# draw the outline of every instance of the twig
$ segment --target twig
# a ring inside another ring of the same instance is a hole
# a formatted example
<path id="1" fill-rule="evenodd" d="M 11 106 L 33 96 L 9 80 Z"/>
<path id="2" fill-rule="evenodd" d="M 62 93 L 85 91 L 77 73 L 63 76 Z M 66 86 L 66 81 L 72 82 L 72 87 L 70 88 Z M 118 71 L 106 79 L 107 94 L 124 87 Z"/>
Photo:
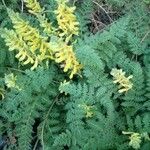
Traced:
<path id="1" fill-rule="evenodd" d="M 140 43 L 142 43 L 149 34 L 150 32 L 149 30 L 144 36 L 141 41 Z"/>
<path id="2" fill-rule="evenodd" d="M 94 23 L 97 30 L 99 30 L 96 20 L 95 21 L 94 16 L 92 16 L 92 20 Z"/>
<path id="3" fill-rule="evenodd" d="M 35 144 L 33 150 L 36 150 L 37 145 L 39 141 L 39 139 L 37 139 Z"/>
<path id="4" fill-rule="evenodd" d="M 93 1 L 93 3 L 97 5 L 104 11 L 108 18 L 109 18 L 110 22 L 113 22 L 112 18 L 110 17 L 108 13 L 102 6 L 97 3 L 98 2 Z"/>
<path id="5" fill-rule="evenodd" d="M 95 21 L 98 22 L 98 23 L 104 25 L 105 26 L 107 25 L 102 22 L 97 20 Z M 97 19 L 99 19 L 98 16 L 99 15 L 94 14 Z"/>
<path id="6" fill-rule="evenodd" d="M 25 73 L 25 71 L 19 69 L 8 67 L 6 67 L 6 68 L 16 71 L 23 73 Z"/>

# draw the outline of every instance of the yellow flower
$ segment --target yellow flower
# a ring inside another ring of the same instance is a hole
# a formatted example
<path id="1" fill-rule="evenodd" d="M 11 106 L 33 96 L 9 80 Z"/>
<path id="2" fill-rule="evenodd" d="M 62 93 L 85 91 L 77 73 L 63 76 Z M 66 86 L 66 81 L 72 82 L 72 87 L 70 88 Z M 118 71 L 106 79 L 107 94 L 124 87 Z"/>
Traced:
<path id="1" fill-rule="evenodd" d="M 15 88 L 19 90 L 20 90 L 19 86 L 17 84 L 16 86 L 17 76 L 13 76 L 15 75 L 12 73 L 11 74 L 5 75 L 5 83 L 8 88 Z"/>
<path id="2" fill-rule="evenodd" d="M 60 83 L 60 89 L 59 87 L 60 93 L 61 93 L 65 92 L 61 90 L 61 87 L 68 85 L 70 82 L 65 80 L 64 81 Z M 65 94 L 66 95 L 67 95 L 66 91 Z"/>
<path id="3" fill-rule="evenodd" d="M 15 87 L 16 85 L 16 75 L 15 77 L 13 73 L 10 74 L 6 75 L 5 76 L 5 82 L 8 88 Z"/>
<path id="4" fill-rule="evenodd" d="M 80 105 L 79 103 L 79 107 L 82 107 L 84 109 L 86 116 L 86 118 L 90 118 L 93 117 L 94 114 L 92 110 L 93 106 L 89 106 L 85 104 Z"/>
<path id="5" fill-rule="evenodd" d="M 69 41 L 69 39 L 70 39 L 72 35 L 78 35 L 79 31 L 79 21 L 78 23 L 75 14 L 74 16 L 75 7 L 68 7 L 66 4 L 67 1 L 62 2 L 58 3 L 58 7 L 56 11 L 55 12 L 57 16 L 58 26 L 59 24 L 59 29 L 63 31 L 59 34 L 61 37 L 66 36 L 68 37 L 67 41 Z"/>
<path id="6" fill-rule="evenodd" d="M 47 53 L 45 52 L 50 52 L 51 55 L 51 51 L 50 46 L 48 42 L 46 42 L 47 38 L 41 36 L 39 33 L 38 29 L 34 28 L 29 25 L 29 22 L 25 21 L 20 17 L 18 13 L 14 13 L 13 11 L 9 11 L 9 16 L 11 19 L 14 26 L 15 30 L 18 35 L 22 36 L 24 41 L 30 46 L 30 50 L 34 53 L 38 50 L 43 54 L 41 55 L 45 55 Z"/>
<path id="7" fill-rule="evenodd" d="M 119 93 L 127 92 L 127 91 L 131 89 L 133 85 L 130 81 L 131 77 L 132 79 L 133 77 L 131 74 L 129 77 L 125 77 L 125 72 L 122 71 L 122 69 L 118 69 L 114 68 L 114 70 L 113 68 L 110 74 L 114 77 L 114 81 L 112 82 L 117 83 L 119 83 Z"/>
<path id="8" fill-rule="evenodd" d="M 126 134 L 130 134 L 129 140 L 130 138 L 129 146 L 133 147 L 135 149 L 140 149 L 140 145 L 142 141 L 141 139 L 141 137 L 142 139 L 141 134 L 133 132 L 124 132 L 124 131 L 121 133 L 128 135 Z"/>
<path id="9" fill-rule="evenodd" d="M 135 133 L 131 134 L 132 135 L 128 138 L 130 139 L 129 145 L 133 147 L 135 149 L 139 149 L 140 147 L 140 145 L 142 141 L 141 142 L 141 137 L 139 133 Z"/>

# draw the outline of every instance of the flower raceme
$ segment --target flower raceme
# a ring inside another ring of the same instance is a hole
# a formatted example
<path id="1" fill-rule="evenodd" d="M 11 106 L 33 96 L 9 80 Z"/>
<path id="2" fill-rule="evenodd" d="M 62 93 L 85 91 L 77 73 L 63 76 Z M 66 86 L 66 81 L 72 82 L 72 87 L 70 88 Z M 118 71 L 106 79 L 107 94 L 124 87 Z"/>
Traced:
<path id="1" fill-rule="evenodd" d="M 85 112 L 85 116 L 86 118 L 90 118 L 93 117 L 94 113 L 93 110 L 93 106 L 89 106 L 85 104 L 80 105 L 82 104 L 79 104 L 79 107 L 83 108 L 84 112 Z"/>
<path id="2" fill-rule="evenodd" d="M 43 11 L 43 10 L 40 5 L 38 1 L 37 3 L 37 0 L 24 0 L 24 1 L 26 4 L 26 6 L 29 10 L 28 11 L 33 14 L 42 13 Z"/>
<path id="3" fill-rule="evenodd" d="M 119 91 L 117 92 L 121 93 L 126 92 L 131 89 L 133 85 L 130 81 L 131 77 L 132 79 L 133 77 L 131 74 L 129 77 L 125 77 L 125 72 L 122 71 L 122 69 L 118 69 L 114 68 L 114 70 L 113 68 L 110 74 L 113 76 L 114 80 L 113 82 L 115 83 L 119 83 Z"/>
<path id="4" fill-rule="evenodd" d="M 31 55 L 31 51 L 30 53 L 29 48 L 23 40 L 21 36 L 20 38 L 13 30 L 10 30 L 4 29 L 1 35 L 2 37 L 3 39 L 4 37 L 7 46 L 9 46 L 9 50 L 11 51 L 16 50 L 18 51 L 18 55 L 17 53 L 16 58 L 18 58 L 21 63 L 23 60 L 23 64 L 25 65 L 29 63 L 33 65 L 31 68 L 32 69 L 34 69 L 36 66 L 36 57 L 33 55 Z"/>
<path id="5" fill-rule="evenodd" d="M 78 35 L 79 29 L 78 24 L 79 26 L 79 21 L 78 23 L 75 14 L 74 16 L 75 7 L 68 7 L 66 3 L 69 1 L 67 0 L 61 0 L 63 1 L 58 1 L 58 6 L 57 10 L 54 11 L 57 16 L 57 20 L 59 27 L 59 29 L 63 32 L 59 34 L 62 38 L 62 36 L 67 36 L 66 40 L 69 41 L 73 34 L 74 35 Z M 29 10 L 29 12 L 35 15 L 38 19 L 40 23 L 40 26 L 44 28 L 44 32 L 48 33 L 49 34 L 53 32 L 54 28 L 53 28 L 51 23 L 48 22 L 44 14 L 44 9 L 40 7 L 39 1 L 38 3 L 37 0 L 25 0 L 26 4 L 26 6 Z"/>
<path id="6" fill-rule="evenodd" d="M 74 16 L 75 7 L 68 7 L 66 4 L 67 1 L 62 1 L 64 2 L 59 2 L 58 7 L 58 8 L 55 12 L 57 16 L 58 26 L 59 24 L 59 29 L 62 30 L 62 33 L 58 34 L 62 37 L 65 36 L 69 37 L 67 39 L 67 42 L 72 36 L 73 35 L 78 35 L 79 29 L 78 24 L 79 26 L 79 21 L 78 23 L 75 14 Z"/>
<path id="7" fill-rule="evenodd" d="M 30 48 L 30 49 L 33 54 L 39 50 L 40 54 L 41 52 L 41 58 L 39 59 L 43 60 L 46 54 L 46 52 L 50 52 L 49 57 L 52 53 L 50 49 L 50 46 L 48 42 L 46 42 L 46 39 L 40 35 L 38 29 L 31 27 L 28 22 L 24 21 L 19 15 L 18 13 L 14 13 L 13 11 L 9 10 L 8 13 L 9 11 L 9 16 L 11 19 L 14 26 L 13 26 L 17 34 L 23 38 L 23 39 L 27 44 Z"/>
<path id="8" fill-rule="evenodd" d="M 69 46 L 64 42 L 60 42 L 60 43 L 57 50 L 56 49 L 55 60 L 57 63 L 61 63 L 63 68 L 64 72 L 71 71 L 71 73 L 69 77 L 70 79 L 74 77 L 73 76 L 79 72 L 82 67 L 76 59 L 75 55 L 73 51 L 73 46 Z"/>
<path id="9" fill-rule="evenodd" d="M 41 8 L 39 2 L 36 1 L 38 0 L 25 0 L 26 6 L 27 7 L 29 12 L 32 14 L 33 14 L 37 17 L 39 22 L 40 22 L 40 26 L 44 29 L 43 32 L 47 34 L 48 35 L 49 35 L 53 32 L 54 28 L 53 28 L 51 23 L 47 21 L 49 20 L 45 17 L 44 10 L 45 9 Z"/>

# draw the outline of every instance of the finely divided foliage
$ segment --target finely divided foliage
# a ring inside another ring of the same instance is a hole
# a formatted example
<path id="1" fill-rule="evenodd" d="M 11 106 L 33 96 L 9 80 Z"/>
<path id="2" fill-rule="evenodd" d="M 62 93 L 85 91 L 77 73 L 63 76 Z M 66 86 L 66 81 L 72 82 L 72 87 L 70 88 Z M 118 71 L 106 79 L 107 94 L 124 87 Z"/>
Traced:
<path id="1" fill-rule="evenodd" d="M 146 150 L 150 150 L 150 40 L 150 21 L 148 16 L 150 3 L 149 0 L 136 0 L 131 2 L 128 0 L 88 0 L 84 1 L 80 0 L 28 0 L 16 1 L 2 0 L 3 4 L 0 4 L 0 11 L 3 10 L 0 27 L 0 131 L 0 149 L 11 150 L 106 150 L 130 150 L 135 149 Z M 100 24 L 106 27 L 100 30 Z M 105 17 L 110 19 L 109 23 L 103 24 L 108 21 Z"/>

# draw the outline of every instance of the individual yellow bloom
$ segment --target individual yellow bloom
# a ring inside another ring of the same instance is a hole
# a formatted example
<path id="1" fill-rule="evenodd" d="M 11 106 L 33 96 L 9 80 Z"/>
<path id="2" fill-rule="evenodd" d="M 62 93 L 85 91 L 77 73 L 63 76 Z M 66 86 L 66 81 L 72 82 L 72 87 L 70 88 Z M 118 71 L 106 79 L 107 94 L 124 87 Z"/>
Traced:
<path id="1" fill-rule="evenodd" d="M 129 77 L 125 77 L 125 72 L 122 71 L 122 69 L 118 69 L 114 68 L 114 70 L 113 68 L 110 74 L 113 76 L 114 80 L 113 82 L 115 83 L 119 83 L 119 93 L 127 92 L 127 91 L 131 89 L 133 85 L 130 81 L 131 77 L 132 79 L 133 77 L 131 74 Z"/>
<path id="2" fill-rule="evenodd" d="M 72 35 L 78 35 L 79 31 L 79 22 L 77 20 L 75 14 L 74 16 L 75 7 L 69 7 L 66 5 L 66 1 L 58 3 L 58 7 L 56 11 L 55 12 L 57 16 L 57 20 L 58 22 L 59 28 L 62 32 L 59 34 L 61 37 L 66 36 L 71 38 Z"/>
<path id="3" fill-rule="evenodd" d="M 94 113 L 89 111 L 90 112 L 86 112 L 86 118 L 90 118 L 93 117 Z"/>
<path id="4" fill-rule="evenodd" d="M 91 106 L 85 106 L 85 109 L 84 107 L 86 114 L 86 118 L 90 118 L 93 117 L 94 114 L 92 110 L 93 107 Z"/>

